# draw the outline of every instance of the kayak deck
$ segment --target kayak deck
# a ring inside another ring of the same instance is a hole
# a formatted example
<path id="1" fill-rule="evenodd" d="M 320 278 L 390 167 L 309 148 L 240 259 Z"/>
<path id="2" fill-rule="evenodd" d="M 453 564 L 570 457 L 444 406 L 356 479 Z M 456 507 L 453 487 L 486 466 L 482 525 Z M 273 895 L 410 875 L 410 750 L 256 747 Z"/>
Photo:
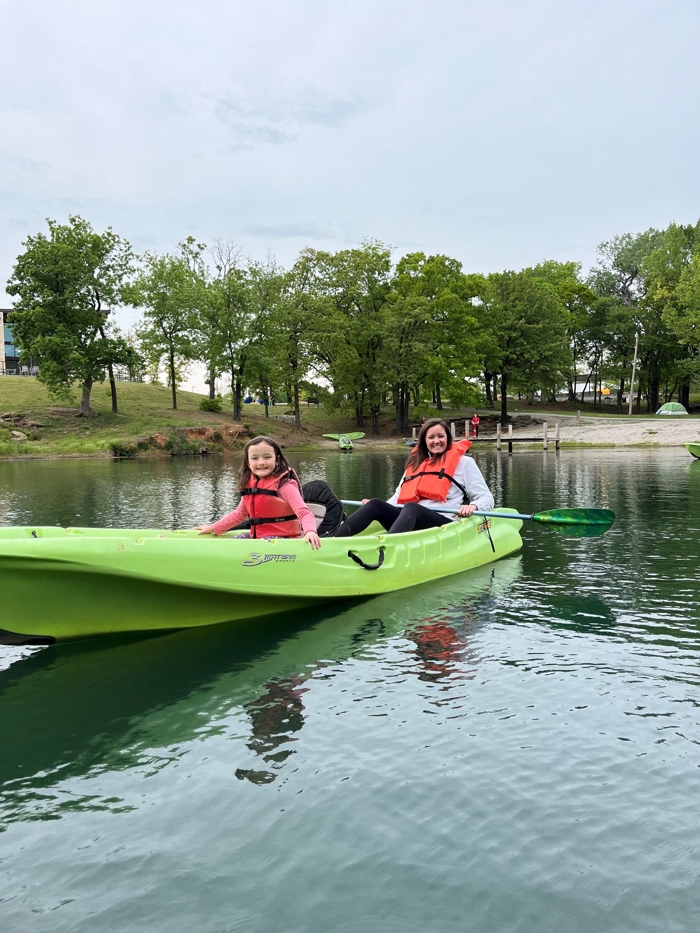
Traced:
<path id="1" fill-rule="evenodd" d="M 685 444 L 686 449 L 696 458 L 700 459 L 700 441 L 698 442 L 691 442 Z"/>
<path id="2" fill-rule="evenodd" d="M 424 531 L 390 536 L 373 525 L 365 534 L 349 538 L 323 539 L 321 548 L 314 552 L 303 539 L 256 540 L 203 536 L 191 531 L 137 530 L 44 527 L 0 528 L 0 585 L 3 595 L 0 625 L 5 641 L 55 640 L 115 632 L 181 628 L 275 614 L 326 601 L 379 595 L 471 569 L 520 550 L 520 521 L 472 518 Z"/>

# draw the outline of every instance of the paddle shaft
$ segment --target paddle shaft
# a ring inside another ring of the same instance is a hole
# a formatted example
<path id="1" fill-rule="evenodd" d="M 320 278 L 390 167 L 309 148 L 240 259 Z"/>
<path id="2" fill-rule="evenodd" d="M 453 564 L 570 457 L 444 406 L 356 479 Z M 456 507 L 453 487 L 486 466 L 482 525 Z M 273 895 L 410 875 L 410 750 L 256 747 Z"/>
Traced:
<path id="1" fill-rule="evenodd" d="M 517 513 L 510 513 L 492 512 L 476 510 L 471 514 L 482 517 L 495 517 L 511 519 L 528 520 L 532 520 L 534 515 L 529 515 Z M 457 514 L 459 509 L 448 509 L 435 506 L 423 506 L 424 508 L 445 514 Z M 360 500 L 341 500 L 343 505 L 360 506 L 363 504 Z M 397 508 L 403 508 L 403 505 L 396 505 Z"/>

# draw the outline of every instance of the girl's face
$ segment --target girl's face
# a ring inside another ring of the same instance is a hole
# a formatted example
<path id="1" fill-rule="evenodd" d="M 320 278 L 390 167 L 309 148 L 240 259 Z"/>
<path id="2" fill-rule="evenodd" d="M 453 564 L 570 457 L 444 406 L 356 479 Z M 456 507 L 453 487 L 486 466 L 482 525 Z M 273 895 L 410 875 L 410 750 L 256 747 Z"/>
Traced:
<path id="1" fill-rule="evenodd" d="M 444 427 L 440 425 L 436 425 L 428 430 L 425 437 L 426 447 L 433 458 L 445 452 L 447 445 L 447 436 Z"/>
<path id="2" fill-rule="evenodd" d="M 251 471 L 256 477 L 261 478 L 273 475 L 275 470 L 276 462 L 276 457 L 274 449 L 268 443 L 262 442 L 249 448 L 248 453 L 248 464 Z"/>

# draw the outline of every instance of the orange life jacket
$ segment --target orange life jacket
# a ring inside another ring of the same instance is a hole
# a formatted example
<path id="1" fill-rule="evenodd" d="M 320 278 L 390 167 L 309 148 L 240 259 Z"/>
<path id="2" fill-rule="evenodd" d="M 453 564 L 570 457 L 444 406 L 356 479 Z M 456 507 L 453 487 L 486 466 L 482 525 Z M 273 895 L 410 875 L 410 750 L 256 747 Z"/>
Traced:
<path id="1" fill-rule="evenodd" d="M 283 537 L 302 537 L 301 525 L 296 515 L 289 505 L 279 494 L 279 488 L 289 482 L 296 482 L 301 494 L 301 485 L 296 474 L 293 470 L 279 476 L 260 479 L 251 476 L 252 484 L 242 490 L 242 496 L 250 521 L 250 538 L 261 538 L 269 535 Z"/>
<path id="2" fill-rule="evenodd" d="M 439 457 L 425 460 L 415 469 L 409 465 L 406 469 L 397 502 L 401 504 L 417 502 L 424 498 L 445 503 L 451 484 L 455 484 L 463 492 L 465 504 L 469 501 L 466 490 L 454 477 L 460 459 L 472 444 L 467 439 L 458 442 L 454 442 L 447 452 Z"/>

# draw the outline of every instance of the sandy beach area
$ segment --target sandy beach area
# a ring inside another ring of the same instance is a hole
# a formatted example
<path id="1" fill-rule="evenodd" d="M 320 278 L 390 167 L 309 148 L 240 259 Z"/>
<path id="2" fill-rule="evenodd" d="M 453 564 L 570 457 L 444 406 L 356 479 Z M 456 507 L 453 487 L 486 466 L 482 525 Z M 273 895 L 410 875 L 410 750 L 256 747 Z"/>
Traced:
<path id="1" fill-rule="evenodd" d="M 653 416 L 646 418 L 610 418 L 602 417 L 590 418 L 582 417 L 579 424 L 575 418 L 553 416 L 548 422 L 548 434 L 552 436 L 556 422 L 560 421 L 560 434 L 562 442 L 596 445 L 633 446 L 638 445 L 668 447 L 681 446 L 689 442 L 700 441 L 700 420 L 693 417 L 666 418 Z M 523 434 L 536 432 L 522 430 Z"/>

